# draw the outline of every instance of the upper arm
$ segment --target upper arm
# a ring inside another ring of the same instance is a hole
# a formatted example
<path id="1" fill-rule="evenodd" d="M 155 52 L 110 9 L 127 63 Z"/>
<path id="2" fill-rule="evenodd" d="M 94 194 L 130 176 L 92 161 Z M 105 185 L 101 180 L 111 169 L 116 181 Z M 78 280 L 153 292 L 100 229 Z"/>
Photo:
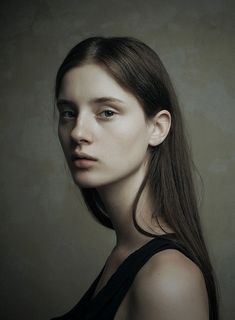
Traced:
<path id="1" fill-rule="evenodd" d="M 200 320 L 208 320 L 209 316 L 207 292 L 203 275 L 197 265 L 177 250 L 169 249 L 159 253 L 151 258 L 145 266 L 141 269 L 134 282 L 131 292 L 130 319 L 138 320 L 142 319 L 151 320 Z"/>

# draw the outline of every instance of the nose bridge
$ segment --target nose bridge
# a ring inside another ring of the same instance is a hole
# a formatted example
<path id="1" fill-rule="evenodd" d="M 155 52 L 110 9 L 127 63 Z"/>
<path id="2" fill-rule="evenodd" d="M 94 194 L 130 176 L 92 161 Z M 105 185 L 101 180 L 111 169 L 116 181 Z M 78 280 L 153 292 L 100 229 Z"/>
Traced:
<path id="1" fill-rule="evenodd" d="M 84 110 L 82 111 L 80 111 L 76 121 L 76 123 L 71 133 L 71 136 L 75 139 L 90 139 L 91 135 L 91 128 L 89 127 L 90 119 L 91 121 L 91 116 L 89 116 L 89 112 L 88 112 Z"/>

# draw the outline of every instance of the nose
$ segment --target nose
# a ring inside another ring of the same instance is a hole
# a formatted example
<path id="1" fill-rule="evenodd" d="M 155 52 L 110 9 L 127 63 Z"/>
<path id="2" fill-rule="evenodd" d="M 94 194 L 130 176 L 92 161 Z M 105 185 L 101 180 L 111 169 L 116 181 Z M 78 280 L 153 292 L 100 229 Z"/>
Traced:
<path id="1" fill-rule="evenodd" d="M 87 143 L 91 143 L 92 141 L 92 135 L 91 131 L 88 127 L 88 123 L 90 122 L 84 115 L 82 118 L 81 113 L 77 119 L 76 124 L 72 130 L 71 133 L 71 137 L 76 143 L 80 143 L 85 141 Z"/>

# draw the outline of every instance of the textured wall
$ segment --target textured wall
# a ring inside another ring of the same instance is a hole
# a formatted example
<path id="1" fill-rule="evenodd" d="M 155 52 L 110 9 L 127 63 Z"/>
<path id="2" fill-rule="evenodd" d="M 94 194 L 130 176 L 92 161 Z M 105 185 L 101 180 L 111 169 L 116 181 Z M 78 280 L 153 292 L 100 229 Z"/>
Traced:
<path id="1" fill-rule="evenodd" d="M 1 154 L 0 161 L 2 172 L 0 177 L 1 199 L 1 279 L 0 288 L 1 318 L 5 320 L 18 319 L 42 320 L 63 313 L 75 304 L 97 274 L 114 243 L 114 234 L 95 223 L 85 208 L 66 168 L 52 116 L 53 106 L 52 96 L 56 70 L 68 50 L 80 40 L 93 35 L 130 35 L 141 39 L 157 51 L 168 69 L 176 87 L 186 118 L 192 142 L 195 162 L 204 180 L 205 186 L 205 195 L 201 211 L 205 234 L 219 279 L 222 299 L 222 320 L 235 319 L 234 298 L 234 272 L 235 268 L 234 253 L 234 165 L 235 161 L 234 98 L 234 58 L 235 54 L 234 39 L 234 2 L 225 0 L 134 1 L 116 0 L 87 1 L 71 0 L 13 1 L 1 2 L 0 36 L 1 40 L 0 80 L 1 102 L 0 132 Z"/>

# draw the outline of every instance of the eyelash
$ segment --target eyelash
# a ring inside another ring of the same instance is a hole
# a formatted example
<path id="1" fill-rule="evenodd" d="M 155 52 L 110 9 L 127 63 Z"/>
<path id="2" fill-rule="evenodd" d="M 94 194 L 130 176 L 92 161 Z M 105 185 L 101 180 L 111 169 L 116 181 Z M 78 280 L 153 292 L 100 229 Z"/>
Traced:
<path id="1" fill-rule="evenodd" d="M 61 115 L 64 119 L 68 119 L 68 117 L 65 117 L 64 114 L 71 112 L 73 111 L 66 110 L 68 111 L 64 111 L 60 113 L 60 117 Z M 100 111 L 101 114 L 105 112 L 112 112 L 114 116 L 115 113 L 116 114 L 113 110 L 107 109 L 103 110 L 101 113 Z M 106 117 L 103 119 L 107 120 L 108 119 L 112 117 Z"/>
<path id="2" fill-rule="evenodd" d="M 113 112 L 115 111 L 108 109 L 106 109 L 102 111 L 101 114 L 105 112 L 111 112 L 113 115 L 110 117 L 105 117 L 105 119 L 108 119 L 113 117 L 116 113 L 117 112 Z"/>

